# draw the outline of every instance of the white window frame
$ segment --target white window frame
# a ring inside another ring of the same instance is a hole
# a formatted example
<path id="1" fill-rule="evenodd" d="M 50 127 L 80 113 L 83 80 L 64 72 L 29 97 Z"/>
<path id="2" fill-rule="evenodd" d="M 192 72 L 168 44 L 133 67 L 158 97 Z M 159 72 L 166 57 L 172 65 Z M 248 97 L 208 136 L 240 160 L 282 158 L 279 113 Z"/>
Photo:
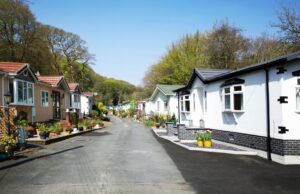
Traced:
<path id="1" fill-rule="evenodd" d="M 298 106 L 297 99 L 297 90 L 299 90 L 299 96 L 300 94 L 300 77 L 297 77 L 296 81 L 295 94 L 295 108 L 297 113 L 300 113 L 300 103 L 300 101 Z M 298 107 L 299 105 L 299 108 L 296 107 Z"/>
<path id="2" fill-rule="evenodd" d="M 49 92 L 46 90 L 41 90 L 40 94 L 41 96 L 41 106 L 44 107 L 49 107 Z M 47 98 L 45 95 L 43 99 L 43 93 L 47 94 Z"/>
<path id="3" fill-rule="evenodd" d="M 33 106 L 34 106 L 34 96 L 35 92 L 34 87 L 34 83 L 23 80 L 17 79 L 15 79 L 14 82 L 14 100 L 14 104 L 18 105 Z M 21 102 L 18 97 L 19 96 L 18 85 L 19 82 L 23 84 L 23 89 L 22 87 L 23 93 L 23 101 Z M 31 85 L 32 91 L 32 102 L 29 101 L 29 85 Z M 26 85 L 26 92 L 23 91 L 25 91 L 24 84 Z"/>
<path id="4" fill-rule="evenodd" d="M 192 96 L 193 100 L 192 98 L 193 102 L 193 111 L 196 112 L 196 100 L 195 93 L 193 93 Z"/>
<path id="5" fill-rule="evenodd" d="M 73 107 L 76 108 L 80 108 L 80 94 L 73 94 L 73 99 L 72 97 L 73 103 Z"/>
<path id="6" fill-rule="evenodd" d="M 189 113 L 191 111 L 190 96 L 191 95 L 184 95 L 180 96 L 180 104 L 181 112 Z M 189 101 L 189 105 L 190 103 L 189 108 L 190 110 L 187 111 L 186 108 L 186 102 Z M 189 99 L 186 98 L 187 96 L 188 98 Z"/>
<path id="7" fill-rule="evenodd" d="M 244 89 L 244 85 L 240 84 L 235 84 L 237 85 L 232 85 L 223 87 L 222 90 L 222 100 L 223 112 L 244 112 L 244 97 L 245 93 Z M 241 110 L 236 110 L 234 107 L 234 95 L 236 94 L 240 94 L 242 95 L 242 99 Z M 228 96 L 229 96 L 230 100 L 230 107 L 228 108 L 226 108 L 226 102 L 225 97 Z M 239 91 L 234 91 L 235 87 L 241 87 L 241 90 Z M 230 90 L 229 93 L 225 93 L 225 90 L 228 89 Z"/>

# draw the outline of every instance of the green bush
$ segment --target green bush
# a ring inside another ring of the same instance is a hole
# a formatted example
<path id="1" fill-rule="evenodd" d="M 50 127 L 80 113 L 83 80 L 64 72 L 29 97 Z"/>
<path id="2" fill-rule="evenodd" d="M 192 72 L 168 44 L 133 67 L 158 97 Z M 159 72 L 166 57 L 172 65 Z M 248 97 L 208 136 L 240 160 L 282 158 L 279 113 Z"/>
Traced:
<path id="1" fill-rule="evenodd" d="M 91 114 L 93 118 L 95 118 L 99 116 L 99 112 L 96 110 L 91 110 Z"/>
<path id="2" fill-rule="evenodd" d="M 143 121 L 144 125 L 145 125 L 149 127 L 153 126 L 154 124 L 154 123 L 151 118 L 147 118 L 149 119 L 144 119 L 144 123 Z"/>
<path id="3" fill-rule="evenodd" d="M 104 121 L 110 122 L 109 121 L 111 120 L 110 117 L 109 117 L 106 116 L 101 119 Z"/>

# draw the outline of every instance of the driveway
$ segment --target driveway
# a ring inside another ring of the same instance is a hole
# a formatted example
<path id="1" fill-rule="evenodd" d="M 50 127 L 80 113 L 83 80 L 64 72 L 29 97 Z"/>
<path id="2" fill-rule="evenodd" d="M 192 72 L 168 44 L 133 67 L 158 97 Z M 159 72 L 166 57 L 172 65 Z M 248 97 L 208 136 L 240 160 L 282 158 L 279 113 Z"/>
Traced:
<path id="1" fill-rule="evenodd" d="M 39 151 L 40 157 L 36 159 L 11 168 L 5 169 L 0 171 L 0 193 L 87 193 L 194 193 L 195 191 L 185 180 L 181 173 L 162 145 L 157 142 L 150 129 L 129 120 L 122 120 L 118 118 L 114 118 L 111 125 L 107 129 L 92 132 L 85 135 L 72 138 L 62 142 L 51 144 Z"/>
<path id="2" fill-rule="evenodd" d="M 0 193 L 173 193 L 300 193 L 300 166 L 283 166 L 254 156 L 236 156 L 224 154 L 217 154 L 189 151 L 153 135 L 150 129 L 126 119 L 113 118 L 113 124 L 104 130 L 96 131 L 61 142 L 49 145 L 39 151 L 40 158 L 0 171 Z"/>

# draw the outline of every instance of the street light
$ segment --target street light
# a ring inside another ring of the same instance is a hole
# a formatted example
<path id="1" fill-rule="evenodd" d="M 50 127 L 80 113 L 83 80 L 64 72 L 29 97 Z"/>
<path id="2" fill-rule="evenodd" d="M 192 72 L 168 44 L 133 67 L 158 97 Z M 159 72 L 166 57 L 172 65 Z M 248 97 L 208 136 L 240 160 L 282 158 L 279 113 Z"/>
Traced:
<path id="1" fill-rule="evenodd" d="M 8 133 L 9 137 L 11 133 L 10 130 L 11 126 L 10 125 L 10 118 L 9 105 L 11 102 L 12 96 L 9 91 L 8 93 L 4 95 L 4 99 L 5 103 L 7 106 L 7 110 L 8 124 Z"/>

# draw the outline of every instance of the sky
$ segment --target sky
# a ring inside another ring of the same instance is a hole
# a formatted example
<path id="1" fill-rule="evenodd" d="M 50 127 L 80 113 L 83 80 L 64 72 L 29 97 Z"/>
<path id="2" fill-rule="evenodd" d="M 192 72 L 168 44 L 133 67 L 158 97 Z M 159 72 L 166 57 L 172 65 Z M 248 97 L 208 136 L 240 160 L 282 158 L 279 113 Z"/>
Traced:
<path id="1" fill-rule="evenodd" d="M 101 75 L 127 81 L 135 85 L 141 85 L 143 82 L 143 77 L 150 66 L 158 62 L 167 51 L 172 42 L 176 42 L 185 35 L 193 33 L 197 31 L 206 32 L 210 30 L 216 22 L 226 19 L 232 24 L 244 30 L 243 32 L 246 36 L 251 38 L 258 36 L 263 32 L 272 33 L 276 33 L 276 30 L 270 27 L 270 23 L 277 20 L 277 14 L 281 5 L 286 5 L 296 7 L 299 11 L 300 7 L 300 1 L 294 0 L 287 1 L 279 0 L 30 0 L 30 7 L 39 22 L 57 27 L 79 35 L 86 42 L 90 52 L 96 56 L 95 64 L 91 67 Z"/>

